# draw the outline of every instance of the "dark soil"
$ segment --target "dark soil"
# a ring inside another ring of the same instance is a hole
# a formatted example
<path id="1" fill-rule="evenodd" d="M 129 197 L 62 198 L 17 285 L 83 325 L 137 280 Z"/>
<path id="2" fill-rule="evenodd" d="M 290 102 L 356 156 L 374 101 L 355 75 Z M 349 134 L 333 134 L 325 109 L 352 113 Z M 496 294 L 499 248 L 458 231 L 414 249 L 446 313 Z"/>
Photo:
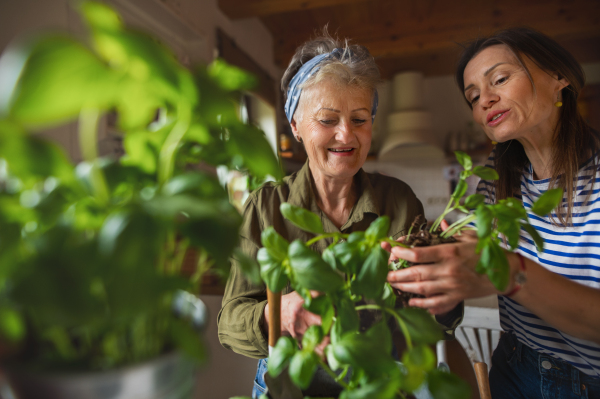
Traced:
<path id="1" fill-rule="evenodd" d="M 452 237 L 445 238 L 441 236 L 443 230 L 439 227 L 435 232 L 430 232 L 426 222 L 423 216 L 417 216 L 411 227 L 410 234 L 406 236 L 403 242 L 411 247 L 423 247 L 456 242 L 456 240 Z M 417 294 L 395 290 L 397 296 L 403 307 L 409 307 L 408 303 L 411 298 L 420 297 L 424 297 Z M 413 266 L 415 264 L 411 262 L 395 260 L 394 262 L 393 269 L 396 270 Z"/>

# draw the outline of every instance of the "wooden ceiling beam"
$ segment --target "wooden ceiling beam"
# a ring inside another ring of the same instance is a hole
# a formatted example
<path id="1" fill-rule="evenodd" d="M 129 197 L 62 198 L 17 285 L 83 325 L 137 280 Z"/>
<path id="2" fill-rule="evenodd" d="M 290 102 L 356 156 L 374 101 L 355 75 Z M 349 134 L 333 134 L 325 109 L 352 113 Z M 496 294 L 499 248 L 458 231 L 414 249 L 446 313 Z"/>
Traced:
<path id="1" fill-rule="evenodd" d="M 302 10 L 308 10 L 334 6 L 344 5 L 368 1 L 369 0 L 219 0 L 218 3 L 220 10 L 231 19 L 237 19 L 255 17 L 260 17 Z"/>
<path id="2" fill-rule="evenodd" d="M 553 37 L 565 36 L 582 37 L 600 36 L 600 1 L 577 0 L 567 3 L 558 1 L 538 2 L 523 2 L 519 0 L 506 0 L 501 3 L 482 3 L 471 0 L 458 0 L 451 3 L 432 0 L 419 2 L 408 1 L 403 8 L 396 2 L 386 2 L 382 0 L 373 4 L 358 4 L 350 9 L 346 8 L 343 12 L 337 7 L 324 8 L 318 12 L 305 11 L 262 18 L 273 34 L 276 64 L 284 68 L 297 47 L 311 37 L 317 28 L 329 22 L 329 31 L 337 33 L 341 37 L 351 38 L 357 43 L 367 46 L 374 56 L 394 57 L 426 53 L 433 53 L 453 48 L 459 43 L 471 40 L 476 37 L 490 34 L 503 27 L 525 25 L 535 28 Z"/>

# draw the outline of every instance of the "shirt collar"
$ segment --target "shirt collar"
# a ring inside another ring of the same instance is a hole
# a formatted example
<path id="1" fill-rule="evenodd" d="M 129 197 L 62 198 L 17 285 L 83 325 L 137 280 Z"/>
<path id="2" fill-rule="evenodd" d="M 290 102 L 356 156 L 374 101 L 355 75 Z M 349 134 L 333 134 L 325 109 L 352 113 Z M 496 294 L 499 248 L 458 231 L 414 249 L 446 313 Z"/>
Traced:
<path id="1" fill-rule="evenodd" d="M 309 166 L 308 160 L 296 174 L 290 178 L 294 180 L 290 183 L 290 193 L 288 198 L 288 202 L 293 205 L 307 209 L 317 214 L 321 213 L 320 207 L 318 207 L 312 184 L 312 177 Z M 363 220 L 366 213 L 372 213 L 381 217 L 381 210 L 376 204 L 375 192 L 367 173 L 361 168 L 357 173 L 354 178 L 358 185 L 359 197 L 346 224 L 342 226 L 342 230 L 348 227 L 352 224 Z"/>

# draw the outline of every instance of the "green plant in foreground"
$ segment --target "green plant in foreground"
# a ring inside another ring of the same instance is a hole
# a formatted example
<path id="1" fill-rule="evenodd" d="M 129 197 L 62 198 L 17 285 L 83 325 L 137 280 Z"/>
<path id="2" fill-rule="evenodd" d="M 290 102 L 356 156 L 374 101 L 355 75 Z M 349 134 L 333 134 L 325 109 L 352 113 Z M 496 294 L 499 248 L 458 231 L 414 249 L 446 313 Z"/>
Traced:
<path id="1" fill-rule="evenodd" d="M 416 308 L 396 308 L 396 296 L 386 280 L 389 254 L 380 247 L 384 241 L 394 246 L 403 244 L 386 237 L 390 221 L 385 215 L 374 221 L 365 232 L 341 233 L 324 233 L 320 218 L 309 211 L 284 203 L 280 209 L 284 217 L 303 230 L 315 234 L 314 238 L 305 243 L 298 240 L 289 243 L 270 226 L 261 236 L 263 246 L 257 254 L 261 268 L 260 275 L 272 292 L 280 292 L 289 283 L 303 297 L 306 309 L 322 317 L 322 325 L 308 328 L 300 343 L 290 337 L 280 337 L 269 358 L 269 374 L 277 377 L 287 366 L 292 381 L 300 388 L 307 388 L 319 365 L 344 387 L 341 399 L 378 398 L 402 398 L 418 389 L 425 382 L 434 398 L 461 398 L 470 396 L 468 386 L 454 375 L 436 369 L 436 358 L 429 346 L 442 338 L 440 327 L 426 311 Z M 539 250 L 543 249 L 543 240 L 528 222 L 526 211 L 520 201 L 510 198 L 491 205 L 485 204 L 483 195 L 473 194 L 460 203 L 467 189 L 466 178 L 474 174 L 486 180 L 498 179 L 498 174 L 492 169 L 480 166 L 473 167 L 470 157 L 458 151 L 456 155 L 464 170 L 445 211 L 431 226 L 430 233 L 439 232 L 446 238 L 470 228 L 468 224 L 475 222 L 479 241 L 477 249 L 482 255 L 476 271 L 486 273 L 495 286 L 501 289 L 507 285 L 509 272 L 505 254 L 500 245 L 501 234 L 505 236 L 510 247 L 514 249 L 518 244 L 520 227 L 531 234 Z M 401 364 L 396 363 L 392 357 L 392 341 L 387 322 L 391 317 L 404 334 L 408 350 L 401 355 Z M 533 212 L 541 216 L 555 208 L 562 198 L 562 189 L 546 191 L 533 205 Z M 364 332 L 359 329 L 359 312 L 367 309 L 381 312 L 384 318 Z M 441 233 L 439 226 L 444 217 L 455 209 L 468 214 Z M 320 255 L 308 248 L 320 239 L 332 239 L 332 244 Z M 332 341 L 325 349 L 326 363 L 314 352 L 327 334 Z M 312 290 L 322 292 L 321 296 L 314 298 L 309 294 Z"/>
<path id="2" fill-rule="evenodd" d="M 229 203 L 227 194 L 212 174 L 190 170 L 189 164 L 203 163 L 247 168 L 253 175 L 281 177 L 278 162 L 261 131 L 238 121 L 236 103 L 242 90 L 250 89 L 256 80 L 252 76 L 219 60 L 192 73 L 177 63 L 174 56 L 152 38 L 126 28 L 113 10 L 101 3 L 83 2 L 80 8 L 91 34 L 89 44 L 61 34 L 39 36 L 10 49 L 0 58 L 0 80 L 4 85 L 0 94 L 0 334 L 5 346 L 10 344 L 20 360 L 41 369 L 105 369 L 150 358 L 176 347 L 201 360 L 205 355 L 185 293 L 197 293 L 199 278 L 210 264 L 225 270 L 236 245 L 241 216 Z M 77 120 L 82 162 L 75 166 L 57 146 L 28 132 Z M 97 151 L 97 132 L 103 114 L 116 111 L 126 155 L 119 160 L 100 158 Z M 181 269 L 187 248 L 203 253 L 190 277 L 182 276 Z M 177 314 L 171 311 L 176 298 Z"/>
<path id="3" fill-rule="evenodd" d="M 429 345 L 443 338 L 441 329 L 430 314 L 418 308 L 396 308 L 396 295 L 386 281 L 389 255 L 381 246 L 382 241 L 394 245 L 402 245 L 386 237 L 389 226 L 389 218 L 385 216 L 376 219 L 365 232 L 343 233 L 324 233 L 320 218 L 309 211 L 284 203 L 280 208 L 283 215 L 301 229 L 316 234 L 314 238 L 305 243 L 298 240 L 289 243 L 271 227 L 262 232 L 262 247 L 257 254 L 261 267 L 260 275 L 272 292 L 279 292 L 289 283 L 304 299 L 306 309 L 321 316 L 323 324 L 309 327 L 300 343 L 290 337 L 283 337 L 279 339 L 269 359 L 269 374 L 277 377 L 288 365 L 290 378 L 299 388 L 306 388 L 319 365 L 345 388 L 340 398 L 387 398 L 406 397 L 406 393 L 413 392 L 426 382 L 434 398 L 469 398 L 469 387 L 455 375 L 437 370 L 435 356 Z M 408 350 L 401 356 L 402 366 L 392 358 L 392 339 L 387 320 L 394 319 L 405 336 Z M 361 333 L 359 311 L 376 310 L 381 312 L 384 318 Z M 321 255 L 308 248 L 317 240 L 332 238 L 332 243 Z M 328 334 L 332 340 L 325 350 L 327 363 L 313 351 Z M 310 290 L 320 291 L 323 295 L 312 298 Z M 333 371 L 341 371 L 339 376 Z"/>
<path id="4" fill-rule="evenodd" d="M 442 233 L 442 237 L 450 237 L 464 230 L 469 229 L 468 225 L 475 222 L 478 239 L 477 252 L 482 254 L 477 267 L 477 272 L 487 274 L 490 280 L 498 290 L 503 291 L 509 283 L 509 267 L 505 252 L 500 245 L 501 240 L 505 240 L 511 250 L 517 249 L 520 238 L 521 227 L 529 233 L 534 241 L 538 251 L 543 251 L 543 240 L 535 229 L 529 222 L 527 214 L 521 201 L 514 198 L 509 198 L 499 201 L 495 204 L 485 204 L 485 197 L 481 194 L 474 194 L 467 197 L 461 206 L 460 201 L 467 190 L 466 178 L 472 175 L 476 175 L 485 180 L 498 180 L 498 173 L 490 168 L 482 166 L 473 166 L 471 158 L 463 152 L 455 151 L 457 159 L 464 169 L 461 173 L 456 187 L 445 210 L 431 226 L 430 232 L 436 231 L 444 217 L 453 210 L 458 210 L 468 215 L 450 225 L 448 229 Z M 563 198 L 563 190 L 558 188 L 545 191 L 532 205 L 532 212 L 541 217 L 546 215 L 556 208 Z"/>

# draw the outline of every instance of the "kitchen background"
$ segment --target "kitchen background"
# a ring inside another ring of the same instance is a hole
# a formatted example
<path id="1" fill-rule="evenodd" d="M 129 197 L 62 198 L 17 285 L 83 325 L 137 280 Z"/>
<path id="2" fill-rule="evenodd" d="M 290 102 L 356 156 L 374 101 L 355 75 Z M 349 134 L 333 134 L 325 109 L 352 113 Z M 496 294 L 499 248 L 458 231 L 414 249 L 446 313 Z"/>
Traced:
<path id="1" fill-rule="evenodd" d="M 260 88 L 241 99 L 241 115 L 264 130 L 275 150 L 281 152 L 287 172 L 297 170 L 302 164 L 304 157 L 301 147 L 292 140 L 283 115 L 277 84 L 293 50 L 316 30 L 328 23 L 330 32 L 350 37 L 370 48 L 381 66 L 385 81 L 379 87 L 380 105 L 373 133 L 373 146 L 364 170 L 395 176 L 409 184 L 424 204 L 427 219 L 432 220 L 443 210 L 450 194 L 451 177 L 454 171 L 450 150 L 461 149 L 470 153 L 481 163 L 490 150 L 490 144 L 479 129 L 471 124 L 470 112 L 454 82 L 452 71 L 460 46 L 456 43 L 507 26 L 526 23 L 552 35 L 571 50 L 583 64 L 589 82 L 581 106 L 596 128 L 600 128 L 600 1 L 535 1 L 475 2 L 468 0 L 451 2 L 406 0 L 402 1 L 332 0 L 311 1 L 239 0 L 106 0 L 121 12 L 128 23 L 159 37 L 185 65 L 209 62 L 217 56 L 254 72 L 260 79 Z M 84 30 L 69 0 L 0 0 L 0 51 L 19 35 L 42 29 L 59 29 L 78 33 Z M 212 360 L 198 375 L 198 397 L 219 398 L 250 394 L 256 362 L 223 349 L 217 342 L 216 319 L 206 330 Z M 76 162 L 80 159 L 75 126 L 69 125 L 39 133 L 59 142 Z M 106 117 L 99 146 L 104 153 L 119 155 L 121 151 L 119 134 L 113 130 L 114 119 Z M 222 287 L 215 281 L 206 285 L 202 298 L 207 304 L 214 320 L 220 306 Z M 495 297 L 475 303 L 482 306 L 495 306 Z M 221 171 L 222 177 L 234 183 L 236 176 Z M 237 181 L 234 191 L 243 192 L 245 183 Z M 242 204 L 243 196 L 236 199 Z"/>

